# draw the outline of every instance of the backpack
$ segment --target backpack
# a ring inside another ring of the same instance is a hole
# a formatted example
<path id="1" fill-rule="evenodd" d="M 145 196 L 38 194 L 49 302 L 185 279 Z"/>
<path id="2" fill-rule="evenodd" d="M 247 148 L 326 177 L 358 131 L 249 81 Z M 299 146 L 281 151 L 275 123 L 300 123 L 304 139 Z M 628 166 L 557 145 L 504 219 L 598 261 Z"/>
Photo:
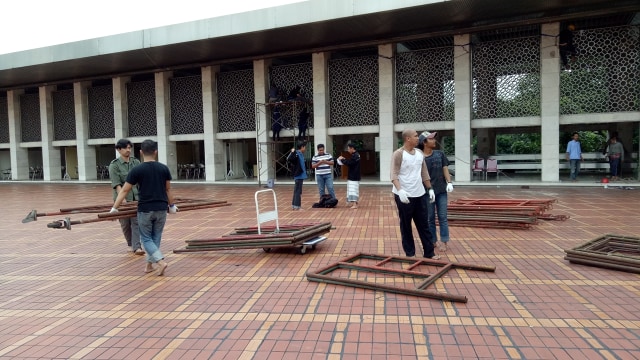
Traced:
<path id="1" fill-rule="evenodd" d="M 328 194 L 324 194 L 320 199 L 318 203 L 315 203 L 311 206 L 314 208 L 335 208 L 338 203 L 338 199 L 334 198 L 333 198 Z"/>

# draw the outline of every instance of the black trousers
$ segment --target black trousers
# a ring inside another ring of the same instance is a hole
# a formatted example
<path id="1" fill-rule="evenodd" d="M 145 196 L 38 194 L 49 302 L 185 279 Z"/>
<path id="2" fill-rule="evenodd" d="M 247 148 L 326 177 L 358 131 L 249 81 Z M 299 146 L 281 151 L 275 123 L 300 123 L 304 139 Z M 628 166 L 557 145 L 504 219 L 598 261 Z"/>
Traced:
<path id="1" fill-rule="evenodd" d="M 394 195 L 395 200 L 398 210 L 403 249 L 406 255 L 410 257 L 415 256 L 416 251 L 412 228 L 412 220 L 417 229 L 424 252 L 424 257 L 427 258 L 435 257 L 433 240 L 433 236 L 429 230 L 428 223 L 428 208 L 427 203 L 428 199 L 428 195 L 426 194 L 420 197 L 409 197 L 410 203 L 408 204 L 402 203 L 398 195 Z"/>

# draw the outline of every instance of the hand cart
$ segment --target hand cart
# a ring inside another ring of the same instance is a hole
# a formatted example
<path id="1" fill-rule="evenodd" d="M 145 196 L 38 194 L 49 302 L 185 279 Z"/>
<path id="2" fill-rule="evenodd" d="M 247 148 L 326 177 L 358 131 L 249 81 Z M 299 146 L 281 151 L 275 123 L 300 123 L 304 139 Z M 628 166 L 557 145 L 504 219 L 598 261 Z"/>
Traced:
<path id="1" fill-rule="evenodd" d="M 279 223 L 276 194 L 272 189 L 258 190 L 254 196 L 256 208 L 257 227 L 250 227 L 236 228 L 233 232 L 220 238 L 187 240 L 187 245 L 183 248 L 174 249 L 174 253 L 239 249 L 262 248 L 266 253 L 275 248 L 288 247 L 296 247 L 300 254 L 305 254 L 308 248 L 313 249 L 320 243 L 328 239 L 322 235 L 331 231 L 332 223 L 314 223 L 282 225 Z M 260 212 L 260 196 L 270 193 L 272 194 L 273 202 L 272 210 Z M 275 220 L 275 226 L 266 226 L 262 224 Z"/>

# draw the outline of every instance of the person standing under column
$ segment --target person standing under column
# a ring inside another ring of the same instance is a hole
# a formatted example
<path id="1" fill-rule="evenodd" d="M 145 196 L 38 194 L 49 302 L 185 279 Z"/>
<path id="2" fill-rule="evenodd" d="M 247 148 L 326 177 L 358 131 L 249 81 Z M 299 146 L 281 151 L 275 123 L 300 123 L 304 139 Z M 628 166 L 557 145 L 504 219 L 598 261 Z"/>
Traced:
<path id="1" fill-rule="evenodd" d="M 315 176 L 319 192 L 319 198 L 322 198 L 325 193 L 325 187 L 331 198 L 336 198 L 333 183 L 333 172 L 334 160 L 331 154 L 326 152 L 324 144 L 317 144 L 317 153 L 312 158 L 311 166 L 315 171 Z"/>
<path id="2" fill-rule="evenodd" d="M 576 182 L 578 176 L 580 172 L 580 164 L 582 160 L 583 162 L 583 157 L 579 140 L 579 136 L 578 132 L 574 132 L 572 136 L 572 140 L 568 143 L 566 153 L 566 158 L 570 163 L 570 177 L 571 181 Z"/>
<path id="3" fill-rule="evenodd" d="M 143 157 L 143 163 L 131 170 L 128 175 L 125 183 L 117 197 L 110 212 L 115 213 L 127 194 L 135 185 L 139 185 L 139 196 L 137 214 L 141 238 L 144 247 L 147 252 L 145 274 L 154 271 L 153 264 L 157 264 L 157 275 L 162 276 L 168 265 L 160 248 L 163 230 L 166 222 L 167 212 L 174 214 L 179 210 L 175 204 L 171 190 L 171 184 L 172 176 L 167 166 L 156 161 L 158 149 L 157 141 L 146 140 L 141 143 L 141 153 Z"/>
<path id="4" fill-rule="evenodd" d="M 297 211 L 301 210 L 301 198 L 303 181 L 307 179 L 306 166 L 305 164 L 304 153 L 306 149 L 306 142 L 299 142 L 295 148 L 292 148 L 290 153 L 287 157 L 287 161 L 292 168 L 294 177 L 294 190 L 292 202 L 292 210 Z"/>
<path id="5" fill-rule="evenodd" d="M 338 159 L 339 164 L 348 166 L 347 187 L 347 202 L 354 204 L 350 207 L 357 210 L 359 199 L 359 183 L 361 179 L 360 162 L 360 156 L 354 144 L 352 143 L 348 143 L 347 150 L 352 156 L 348 159 L 342 156 L 341 155 Z"/>
<path id="6" fill-rule="evenodd" d="M 391 160 L 391 181 L 393 185 L 392 190 L 398 211 L 403 249 L 407 257 L 414 257 L 416 252 L 411 221 L 415 223 L 423 248 L 425 258 L 437 259 L 441 258 L 434 253 L 433 238 L 428 227 L 427 201 L 435 201 L 435 194 L 431 186 L 430 179 L 422 151 L 416 148 L 419 140 L 418 133 L 412 129 L 407 129 L 402 132 L 403 146 L 394 152 Z"/>
<path id="7" fill-rule="evenodd" d="M 113 200 L 116 199 L 124 184 L 128 174 L 131 169 L 140 164 L 140 161 L 135 156 L 131 156 L 131 152 L 133 148 L 132 143 L 127 139 L 121 139 L 117 142 L 115 147 L 120 156 L 112 160 L 109 166 L 109 175 L 113 192 Z M 141 246 L 140 236 L 138 226 L 138 221 L 136 217 L 119 219 L 122 231 L 128 245 L 133 253 L 137 255 L 142 255 L 145 253 Z M 138 188 L 134 187 L 127 195 L 124 201 L 138 201 Z"/>
<path id="8" fill-rule="evenodd" d="M 619 180 L 619 169 L 621 165 L 621 160 L 624 154 L 624 149 L 621 143 L 617 141 L 617 133 L 615 133 L 610 137 L 607 151 L 605 155 L 608 156 L 610 165 L 610 172 L 611 180 L 615 181 Z"/>
<path id="9" fill-rule="evenodd" d="M 428 202 L 428 217 L 429 229 L 433 238 L 433 245 L 437 243 L 436 213 L 437 214 L 440 232 L 440 241 L 439 250 L 445 252 L 450 239 L 447 213 L 448 197 L 447 193 L 453 191 L 453 186 L 451 180 L 451 176 L 448 169 L 449 162 L 443 151 L 439 150 L 435 150 L 437 144 L 436 140 L 437 132 L 424 132 L 420 135 L 418 148 L 424 152 L 424 158 L 430 178 L 431 184 L 435 194 L 435 202 Z"/>

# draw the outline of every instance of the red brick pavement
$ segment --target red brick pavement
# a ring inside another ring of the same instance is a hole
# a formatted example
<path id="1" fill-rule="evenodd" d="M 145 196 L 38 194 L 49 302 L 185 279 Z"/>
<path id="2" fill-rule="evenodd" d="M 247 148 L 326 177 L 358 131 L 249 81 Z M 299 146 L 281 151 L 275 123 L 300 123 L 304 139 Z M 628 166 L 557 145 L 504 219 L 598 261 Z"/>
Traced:
<path id="1" fill-rule="evenodd" d="M 161 245 L 170 265 L 163 277 L 143 273 L 144 258 L 128 253 L 117 222 L 108 221 L 74 226 L 72 230 L 48 229 L 45 224 L 62 216 L 43 217 L 26 225 L 19 222 L 32 209 L 50 213 L 58 208 L 110 203 L 108 184 L 0 183 L 3 219 L 0 225 L 0 358 L 41 359 L 328 359 L 639 359 L 640 351 L 640 275 L 571 264 L 563 259 L 563 250 L 608 233 L 640 237 L 638 190 L 605 190 L 601 188 L 505 187 L 457 187 L 449 198 L 553 198 L 558 200 L 550 214 L 571 216 L 568 221 L 545 221 L 529 230 L 480 229 L 453 226 L 447 260 L 496 266 L 496 273 L 455 271 L 434 284 L 434 290 L 468 296 L 468 303 L 454 303 L 306 281 L 305 273 L 359 252 L 401 255 L 398 221 L 389 186 L 362 186 L 360 209 L 346 209 L 343 199 L 337 209 L 310 209 L 318 194 L 314 183 L 304 187 L 302 212 L 290 211 L 292 185 L 276 185 L 281 223 L 331 221 L 335 227 L 324 244 L 302 256 L 290 248 L 266 253 L 259 249 L 174 254 L 171 250 L 185 245 L 184 240 L 221 236 L 240 226 L 253 226 L 256 222 L 253 197 L 257 186 L 232 185 L 174 184 L 176 196 L 231 201 L 231 206 L 170 215 Z M 72 220 L 96 216 L 92 214 L 72 214 Z M 337 192 L 344 195 L 346 186 L 336 185 Z"/>

